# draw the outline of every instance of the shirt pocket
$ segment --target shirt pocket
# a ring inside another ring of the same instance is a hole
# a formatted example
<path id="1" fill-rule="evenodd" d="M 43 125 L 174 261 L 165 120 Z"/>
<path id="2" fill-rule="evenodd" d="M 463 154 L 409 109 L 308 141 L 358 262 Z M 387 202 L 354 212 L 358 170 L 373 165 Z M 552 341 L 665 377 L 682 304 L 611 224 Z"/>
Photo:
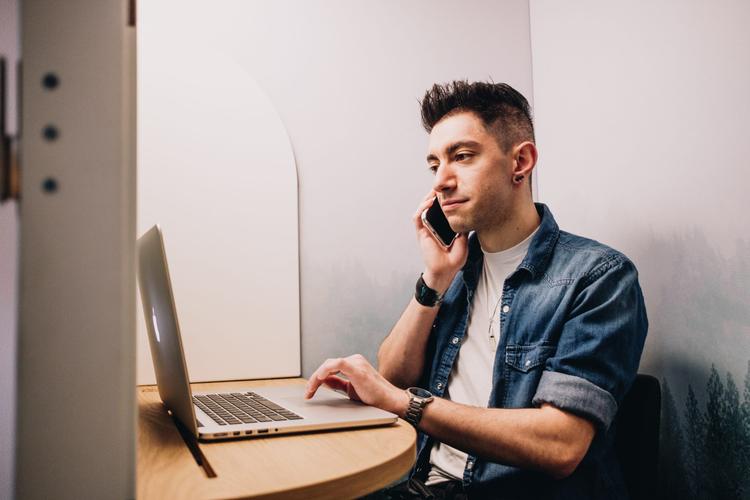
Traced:
<path id="1" fill-rule="evenodd" d="M 505 352 L 504 397 L 502 407 L 509 408 L 527 408 L 532 407 L 531 401 L 536 392 L 546 360 L 555 354 L 557 346 L 548 342 L 539 342 L 532 344 L 507 344 Z"/>
<path id="2" fill-rule="evenodd" d="M 517 370 L 526 373 L 544 364 L 547 359 L 556 352 L 556 345 L 546 342 L 531 344 L 510 344 L 506 345 L 505 364 Z"/>

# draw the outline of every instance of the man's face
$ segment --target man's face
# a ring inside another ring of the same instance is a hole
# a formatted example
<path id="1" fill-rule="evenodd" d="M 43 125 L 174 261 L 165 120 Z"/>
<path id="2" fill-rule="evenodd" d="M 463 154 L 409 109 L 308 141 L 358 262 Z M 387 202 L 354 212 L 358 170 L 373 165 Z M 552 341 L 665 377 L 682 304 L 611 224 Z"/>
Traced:
<path id="1" fill-rule="evenodd" d="M 458 232 L 481 231 L 499 226 L 509 218 L 511 207 L 512 181 L 512 158 L 503 152 L 492 132 L 487 130 L 478 116 L 472 112 L 459 112 L 447 116 L 434 125 L 429 138 L 429 153 L 427 160 L 429 167 L 435 174 L 433 188 L 437 194 L 443 210 L 453 230 Z"/>

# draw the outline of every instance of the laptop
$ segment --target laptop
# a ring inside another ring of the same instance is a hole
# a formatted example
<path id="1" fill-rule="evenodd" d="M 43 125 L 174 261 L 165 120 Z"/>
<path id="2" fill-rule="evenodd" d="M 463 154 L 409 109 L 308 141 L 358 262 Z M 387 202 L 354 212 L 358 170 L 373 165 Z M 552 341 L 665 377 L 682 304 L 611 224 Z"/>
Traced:
<path id="1" fill-rule="evenodd" d="M 325 387 L 320 388 L 312 400 L 304 400 L 304 384 L 291 384 L 287 386 L 261 387 L 224 393 L 192 393 L 183 348 L 161 229 L 156 225 L 137 240 L 137 262 L 139 286 L 159 394 L 166 407 L 181 424 L 197 438 L 204 441 L 268 436 L 278 434 L 392 424 L 398 420 L 395 414 L 351 400 L 346 396 Z"/>

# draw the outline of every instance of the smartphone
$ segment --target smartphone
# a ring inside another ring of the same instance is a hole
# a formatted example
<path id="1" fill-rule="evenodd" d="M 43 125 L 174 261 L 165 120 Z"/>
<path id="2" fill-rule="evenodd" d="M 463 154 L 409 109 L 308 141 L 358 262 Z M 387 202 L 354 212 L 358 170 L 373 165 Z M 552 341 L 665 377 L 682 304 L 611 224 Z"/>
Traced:
<path id="1" fill-rule="evenodd" d="M 442 247 L 449 248 L 457 236 L 457 233 L 452 230 L 447 219 L 442 210 L 437 197 L 435 197 L 431 206 L 421 214 L 421 220 Z"/>

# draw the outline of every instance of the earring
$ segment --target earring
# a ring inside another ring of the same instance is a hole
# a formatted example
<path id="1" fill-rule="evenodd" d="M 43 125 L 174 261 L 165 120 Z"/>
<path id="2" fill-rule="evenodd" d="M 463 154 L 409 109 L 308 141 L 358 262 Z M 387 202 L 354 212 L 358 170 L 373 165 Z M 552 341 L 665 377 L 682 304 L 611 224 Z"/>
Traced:
<path id="1" fill-rule="evenodd" d="M 522 175 L 518 175 L 513 178 L 515 179 L 513 179 L 516 184 L 518 184 L 523 180 L 524 176 Z"/>

